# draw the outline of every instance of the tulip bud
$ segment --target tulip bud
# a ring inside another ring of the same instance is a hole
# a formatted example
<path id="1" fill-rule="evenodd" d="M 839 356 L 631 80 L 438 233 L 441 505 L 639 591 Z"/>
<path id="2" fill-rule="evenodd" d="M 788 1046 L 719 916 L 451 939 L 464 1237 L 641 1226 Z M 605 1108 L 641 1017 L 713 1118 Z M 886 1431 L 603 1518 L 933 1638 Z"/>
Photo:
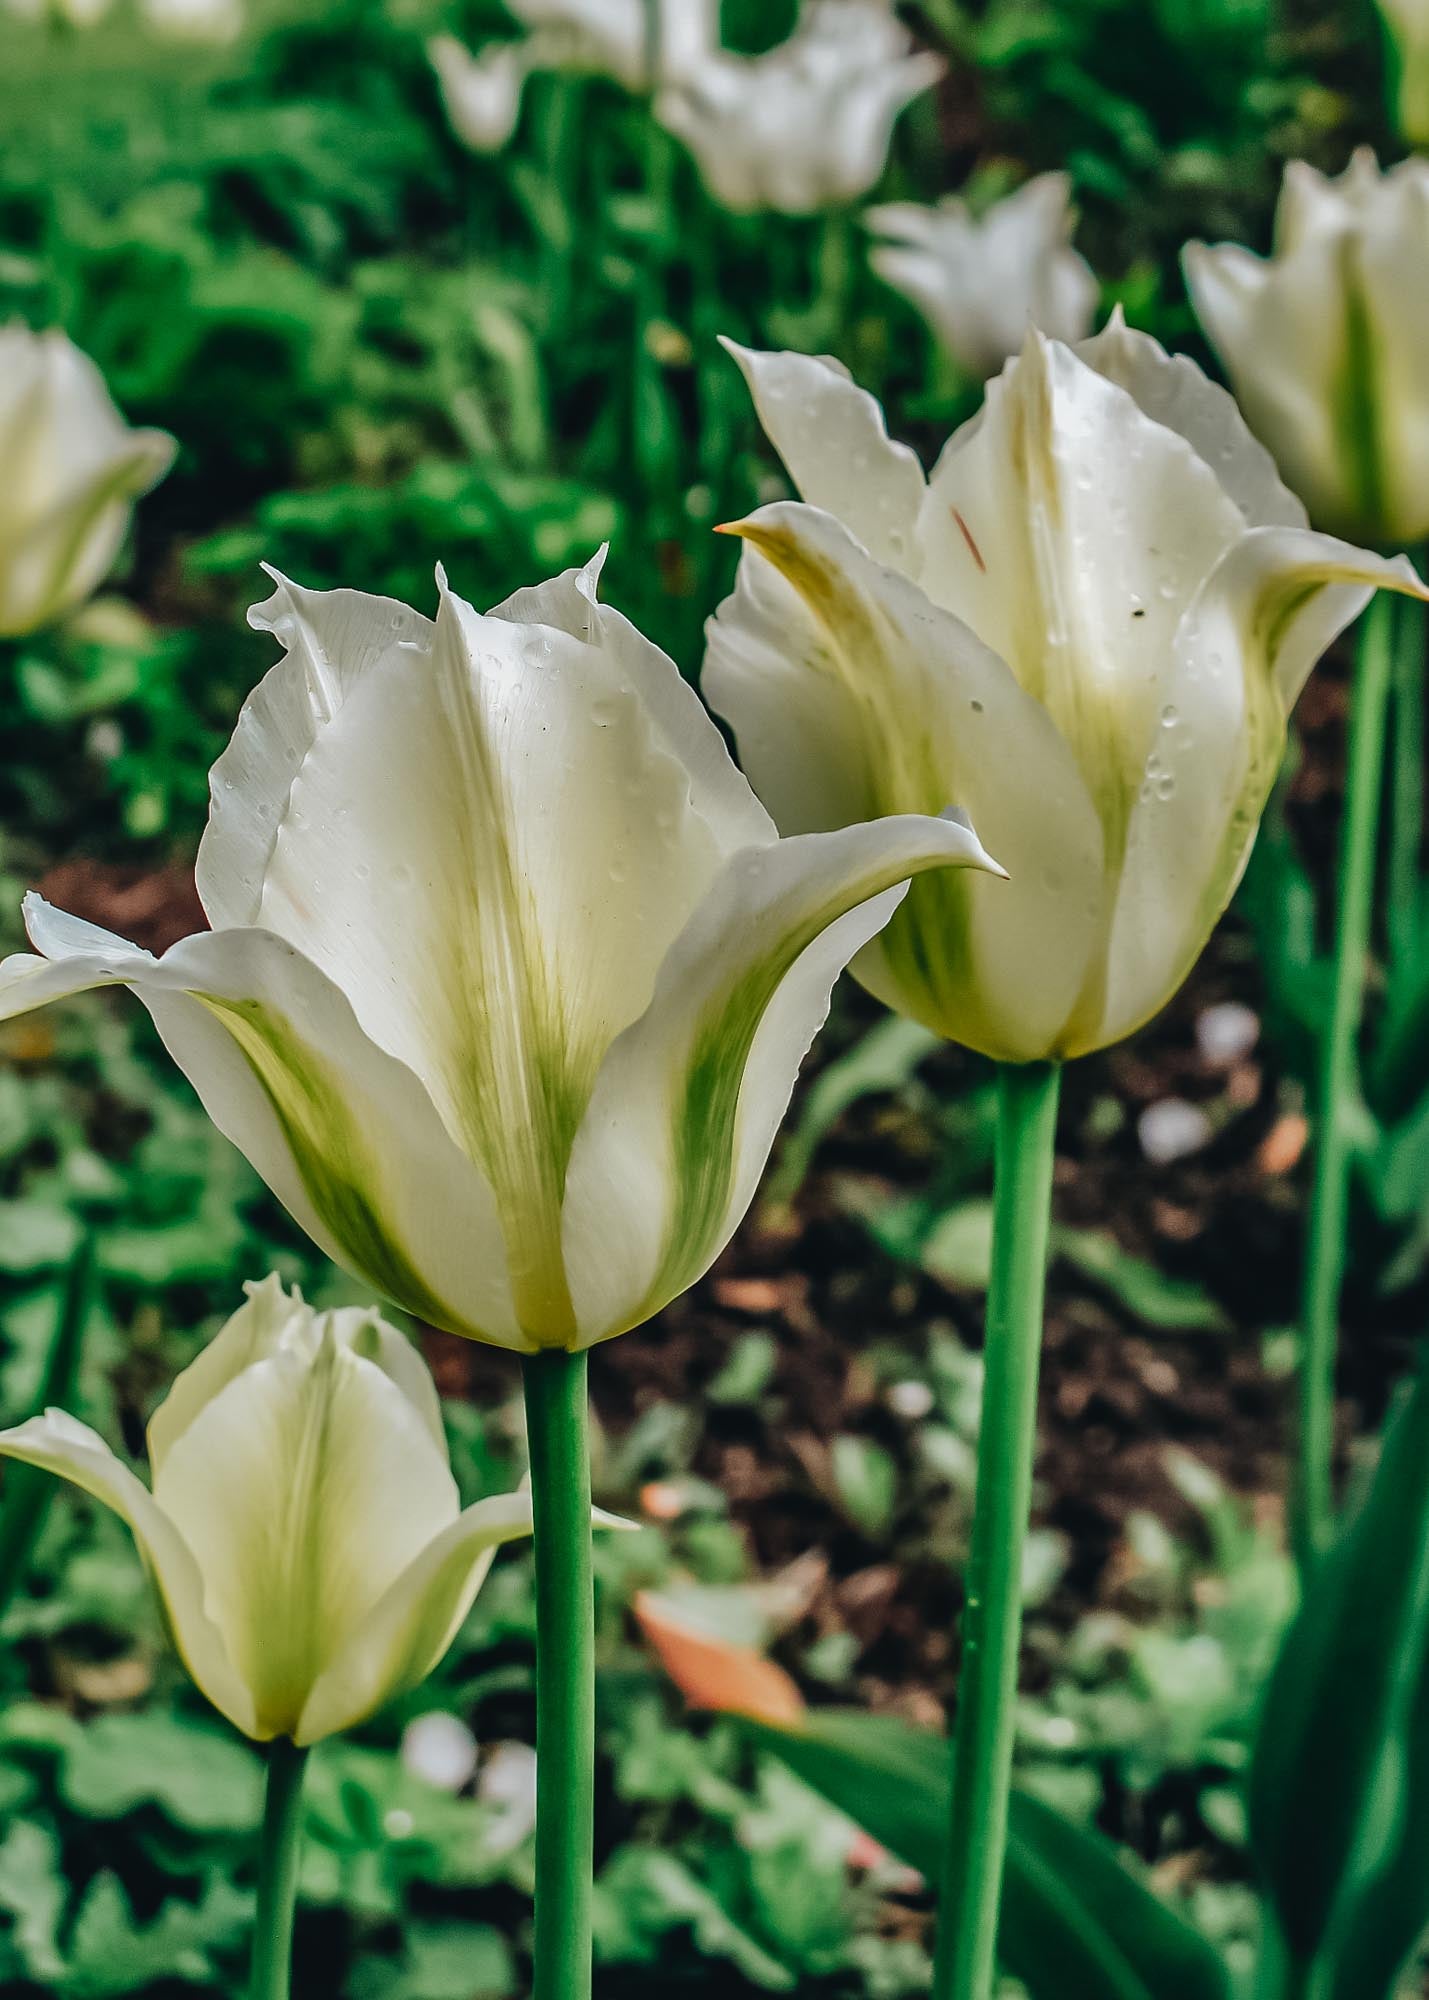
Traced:
<path id="1" fill-rule="evenodd" d="M 900 202 L 873 208 L 864 216 L 869 229 L 884 239 L 870 251 L 870 263 L 880 276 L 914 303 L 946 350 L 967 374 L 981 380 L 997 372 L 1021 347 L 1030 325 L 1063 341 L 1077 341 L 1090 332 L 1098 295 L 1097 280 L 1084 259 L 1069 244 L 1075 220 L 1067 174 L 1043 173 L 975 218 L 964 200 L 947 196 L 935 208 Z"/>
<path id="2" fill-rule="evenodd" d="M 171 464 L 175 442 L 163 431 L 130 429 L 119 414 L 95 365 L 58 331 L 37 335 L 19 325 L 0 328 L 0 532 L 0 637 L 22 636 L 54 621 L 87 597 L 110 570 L 127 528 L 133 500 L 156 484 Z"/>
<path id="3" fill-rule="evenodd" d="M 235 1726 L 258 1741 L 284 1735 L 303 1745 L 349 1728 L 426 1677 L 451 1645 L 500 1544 L 531 1533 L 531 1505 L 524 1492 L 492 1496 L 462 1510 L 450 1466 L 435 1387 L 415 1348 L 371 1309 L 353 1308 L 318 1314 L 272 1276 L 247 1288 L 247 1301 L 175 1382 L 148 1425 L 152 1492 L 85 1426 L 57 1409 L 0 1434 L 0 1455 L 53 1471 L 118 1514 L 131 1530 L 156 1586 L 175 1645 L 198 1688 Z"/>
<path id="4" fill-rule="evenodd" d="M 1261 259 L 1239 245 L 1188 244 L 1183 256 L 1187 285 L 1202 326 L 1220 356 L 1250 426 L 1270 451 L 1317 526 L 1367 543 L 1403 547 L 1429 534 L 1429 297 L 1429 163 L 1411 159 L 1382 174 L 1372 152 L 1362 148 L 1339 179 L 1327 179 L 1301 161 L 1287 166 L 1276 218 L 1273 255 Z"/>
<path id="5" fill-rule="evenodd" d="M 730 530 L 745 540 L 737 588 L 711 623 L 704 691 L 735 731 L 745 771 L 787 836 L 959 799 L 1009 870 L 1007 887 L 949 871 L 917 879 L 888 926 L 853 961 L 855 976 L 896 1010 L 998 1059 L 1021 1062 L 1072 1057 L 1121 1039 L 1155 1013 L 1185 977 L 1240 878 L 1282 752 L 1289 709 L 1317 656 L 1378 586 L 1427 595 L 1410 568 L 1314 534 L 1225 392 L 1117 318 L 1075 351 L 1034 332 L 926 478 L 912 452 L 888 439 L 879 407 L 832 362 L 733 349 L 803 503 L 770 504 Z"/>
<path id="6" fill-rule="evenodd" d="M 866 194 L 882 174 L 896 118 L 909 103 L 938 80 L 945 66 L 934 53 L 911 53 L 911 39 L 881 0 L 808 0 L 794 35 L 767 53 L 753 58 L 718 53 L 661 92 L 656 103 L 656 117 L 689 147 L 709 192 L 729 210 L 745 213 L 766 209 L 804 215 Z"/>
<path id="7" fill-rule="evenodd" d="M 0 964 L 0 1018 L 98 984 L 132 984 L 211 1113 L 319 1244 L 371 1285 L 430 1323 L 519 1350 L 582 1348 L 644 1321 L 709 1267 L 750 1203 L 800 1063 L 845 963 L 889 918 L 912 874 L 948 865 L 995 869 L 966 822 L 931 812 L 783 842 L 675 664 L 595 596 L 600 559 L 482 615 L 444 588 L 435 623 L 390 600 L 348 591 L 312 594 L 285 581 L 251 616 L 287 653 L 253 695 L 212 778 L 213 807 L 196 872 L 212 930 L 181 941 L 160 960 L 30 897 L 26 918 L 39 954 Z"/>

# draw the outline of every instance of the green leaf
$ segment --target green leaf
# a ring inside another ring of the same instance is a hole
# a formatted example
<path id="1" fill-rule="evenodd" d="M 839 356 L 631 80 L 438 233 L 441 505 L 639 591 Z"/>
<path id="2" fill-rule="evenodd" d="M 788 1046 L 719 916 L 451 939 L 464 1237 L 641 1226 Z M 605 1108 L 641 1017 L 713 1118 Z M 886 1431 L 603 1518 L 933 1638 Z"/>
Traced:
<path id="1" fill-rule="evenodd" d="M 1159 1899 L 1110 1844 L 1021 1792 L 1013 1798 L 999 1940 L 1000 1962 L 1039 2000 L 1230 2000 L 1229 1969 L 1208 1941 Z M 896 1855 L 933 1882 L 940 1876 L 951 1789 L 951 1752 L 946 1742 L 891 1718 L 831 1710 L 810 1712 L 795 1729 L 741 1720 L 740 1726 Z"/>
<path id="2" fill-rule="evenodd" d="M 49 1829 L 31 1821 L 19 1821 L 10 1827 L 0 1848 L 0 1909 L 13 1919 L 8 1939 L 27 1971 L 37 1981 L 49 1984 L 63 1968 L 57 1937 L 67 1895 L 58 1839 Z"/>
<path id="3" fill-rule="evenodd" d="M 63 1752 L 59 1787 L 68 1804 L 82 1814 L 105 1822 L 147 1807 L 156 1807 L 175 1825 L 193 1833 L 247 1833 L 256 1828 L 261 1810 L 261 1765 L 248 1746 L 213 1726 L 156 1710 L 104 1715 L 88 1725 L 74 1725 Z"/>
<path id="4" fill-rule="evenodd" d="M 252 1900 L 219 1877 L 213 1879 L 200 1903 L 169 1899 L 149 1925 L 137 1924 L 119 1878 L 106 1870 L 92 1880 L 77 1918 L 70 1946 L 70 1958 L 59 1990 L 70 2000 L 108 2000 L 113 1996 L 139 1992 L 166 1979 L 180 1979 L 202 1985 L 213 1980 L 216 1971 L 209 1953 L 236 1945 L 249 1920 Z"/>
<path id="5" fill-rule="evenodd" d="M 1153 1264 L 1123 1251 L 1112 1236 L 1102 1231 L 1057 1227 L 1052 1230 L 1052 1252 L 1103 1289 L 1135 1318 L 1152 1327 L 1169 1330 L 1230 1331 L 1230 1320 L 1200 1285 L 1166 1275 Z"/>
<path id="6" fill-rule="evenodd" d="M 1403 1852 L 1405 1788 L 1411 1776 L 1421 1786 L 1429 1774 L 1412 1769 L 1409 1754 L 1415 1705 L 1429 1662 L 1429 1367 L 1422 1366 L 1418 1381 L 1387 1427 L 1379 1465 L 1352 1518 L 1313 1575 L 1282 1646 L 1268 1686 L 1251 1767 L 1248 1804 L 1251 1842 L 1293 1962 L 1306 1967 L 1363 1926 L 1363 1898 Z M 1417 1928 L 1429 1910 L 1429 1877 L 1420 1877 L 1417 1916 L 1403 1918 Z"/>
<path id="7" fill-rule="evenodd" d="M 374 1956 L 362 1960 L 347 1985 L 347 2000 L 508 2000 L 517 1990 L 517 1975 L 511 1947 L 499 1931 L 487 1924 L 414 1922 L 407 1927 L 405 1956 L 399 1960 Z"/>

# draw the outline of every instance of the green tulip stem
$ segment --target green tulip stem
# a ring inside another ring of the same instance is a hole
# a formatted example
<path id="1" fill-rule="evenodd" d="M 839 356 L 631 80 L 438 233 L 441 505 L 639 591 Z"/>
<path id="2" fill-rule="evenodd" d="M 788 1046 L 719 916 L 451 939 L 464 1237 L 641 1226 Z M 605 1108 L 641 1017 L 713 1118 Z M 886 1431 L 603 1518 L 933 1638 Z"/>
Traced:
<path id="1" fill-rule="evenodd" d="M 983 1400 L 978 1443 L 976 1494 L 961 1632 L 962 1656 L 954 1744 L 952 1812 L 940 1902 L 933 2000 L 987 2000 L 992 1993 L 1011 1777 L 1021 1631 L 1023 1554 L 1030 1508 L 1054 1147 L 1060 1071 L 1052 1064 L 999 1068 L 993 1244 L 985 1339 Z"/>
<path id="2" fill-rule="evenodd" d="M 1340 1300 L 1346 1255 L 1351 1167 L 1361 1111 L 1357 1051 L 1370 946 L 1389 696 L 1393 669 L 1394 599 L 1381 593 L 1371 604 L 1360 630 L 1350 710 L 1346 778 L 1338 872 L 1333 995 L 1321 1046 L 1316 1144 L 1304 1280 L 1299 1388 L 1299 1425 L 1292 1524 L 1296 1555 L 1302 1574 L 1329 1539 L 1333 1526 L 1334 1393 Z"/>
<path id="3" fill-rule="evenodd" d="M 1386 916 L 1391 965 L 1409 965 L 1418 946 L 1421 858 L 1424 827 L 1425 702 L 1424 680 L 1426 671 L 1425 622 L 1422 604 L 1405 598 L 1396 604 L 1390 819 Z"/>
<path id="4" fill-rule="evenodd" d="M 292 1942 L 302 1834 L 302 1785 L 308 1751 L 286 1738 L 277 1738 L 269 1749 L 264 1815 L 260 1839 L 259 1877 L 250 1990 L 250 2000 L 289 2000 Z"/>
<path id="5" fill-rule="evenodd" d="M 544 1350 L 525 1358 L 524 1379 L 532 1483 L 537 1624 L 537 1786 L 535 1943 L 532 2000 L 589 2000 L 591 1989 L 591 1929 L 594 1781 L 594 1629 L 586 1354 Z"/>

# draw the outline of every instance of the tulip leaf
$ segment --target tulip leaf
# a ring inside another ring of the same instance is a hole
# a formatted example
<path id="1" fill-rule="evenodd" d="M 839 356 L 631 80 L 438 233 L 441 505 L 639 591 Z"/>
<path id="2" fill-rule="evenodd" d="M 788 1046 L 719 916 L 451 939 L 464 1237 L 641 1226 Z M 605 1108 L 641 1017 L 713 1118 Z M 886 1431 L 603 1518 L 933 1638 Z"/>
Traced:
<path id="1" fill-rule="evenodd" d="M 1038 2000 L 1230 2000 L 1230 1970 L 1211 1944 L 1161 1900 L 1109 1842 L 1020 1791 L 1012 1801 L 999 1945 L 1001 1963 Z M 788 1727 L 741 1719 L 739 1725 L 894 1854 L 932 1880 L 939 1878 L 951 1788 L 951 1752 L 946 1742 L 891 1718 L 831 1710 L 810 1712 Z"/>
<path id="2" fill-rule="evenodd" d="M 1251 1768 L 1249 1800 L 1250 1837 L 1291 1961 L 1302 1968 L 1335 1959 L 1342 1948 L 1366 1962 L 1408 1950 L 1429 1912 L 1429 1873 L 1415 1863 L 1429 1833 L 1429 1770 L 1413 1748 L 1424 1736 L 1429 1666 L 1429 1367 L 1422 1366 L 1415 1387 L 1389 1423 L 1377 1472 L 1338 1541 L 1321 1560 L 1283 1642 L 1267 1691 Z M 1387 1926 L 1377 1945 L 1366 1946 L 1366 1924 Z M 1370 2000 L 1381 1990 L 1368 1984 L 1352 1991 Z"/>

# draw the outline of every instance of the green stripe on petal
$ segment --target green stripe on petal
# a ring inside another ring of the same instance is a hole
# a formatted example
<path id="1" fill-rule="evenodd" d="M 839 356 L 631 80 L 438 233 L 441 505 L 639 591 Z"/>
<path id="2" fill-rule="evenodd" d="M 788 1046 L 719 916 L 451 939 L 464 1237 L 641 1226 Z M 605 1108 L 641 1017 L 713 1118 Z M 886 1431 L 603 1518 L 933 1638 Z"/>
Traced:
<path id="1" fill-rule="evenodd" d="M 731 858 L 665 961 L 650 1008 L 614 1045 L 604 1065 L 573 1153 L 566 1197 L 564 1245 L 584 1345 L 638 1324 L 700 1276 L 732 1233 L 755 1190 L 803 1055 L 824 1017 L 835 976 L 891 916 L 910 875 L 949 865 L 996 871 L 968 826 L 956 820 L 905 815 L 834 832 L 797 836 Z"/>
<path id="2" fill-rule="evenodd" d="M 435 1325 L 451 1326 L 454 1309 L 435 1294 L 390 1231 L 368 1192 L 382 1182 L 382 1170 L 344 1096 L 341 1082 L 313 1052 L 257 1002 L 228 1000 L 198 994 L 201 1003 L 223 1022 L 265 1093 L 283 1131 L 310 1201 L 338 1243 L 345 1263 L 402 1308 Z"/>

